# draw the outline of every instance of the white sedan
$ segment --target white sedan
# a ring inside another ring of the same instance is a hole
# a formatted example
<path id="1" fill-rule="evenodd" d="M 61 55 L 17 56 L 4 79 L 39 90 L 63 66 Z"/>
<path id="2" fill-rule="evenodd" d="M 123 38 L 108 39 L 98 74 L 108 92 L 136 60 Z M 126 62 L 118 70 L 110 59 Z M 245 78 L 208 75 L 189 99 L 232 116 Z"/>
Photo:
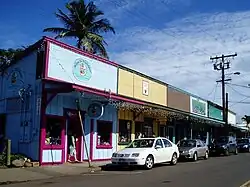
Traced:
<path id="1" fill-rule="evenodd" d="M 176 165 L 179 157 L 179 153 L 177 145 L 176 145 L 169 140 L 165 138 L 157 137 L 159 138 L 147 138 L 137 139 L 135 140 L 129 145 L 125 148 L 117 152 L 113 153 L 111 160 L 113 165 L 132 165 L 145 166 L 146 169 L 152 169 L 154 165 L 155 164 L 162 163 L 166 163 L 168 162 L 173 165 Z"/>

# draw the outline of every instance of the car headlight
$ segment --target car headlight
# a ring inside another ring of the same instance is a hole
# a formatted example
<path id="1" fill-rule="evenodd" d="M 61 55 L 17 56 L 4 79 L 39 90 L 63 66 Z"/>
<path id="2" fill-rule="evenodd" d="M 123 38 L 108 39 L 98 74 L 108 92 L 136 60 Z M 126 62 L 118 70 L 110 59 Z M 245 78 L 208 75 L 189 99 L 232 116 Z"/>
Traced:
<path id="1" fill-rule="evenodd" d="M 139 155 L 139 153 L 134 153 L 133 152 L 132 157 L 138 157 Z"/>
<path id="2" fill-rule="evenodd" d="M 113 153 L 112 156 L 113 157 L 117 157 L 117 153 Z"/>
<path id="3" fill-rule="evenodd" d="M 248 148 L 248 145 L 244 145 L 243 148 Z"/>
<path id="4" fill-rule="evenodd" d="M 222 148 L 225 149 L 228 147 L 225 145 L 223 145 Z"/>

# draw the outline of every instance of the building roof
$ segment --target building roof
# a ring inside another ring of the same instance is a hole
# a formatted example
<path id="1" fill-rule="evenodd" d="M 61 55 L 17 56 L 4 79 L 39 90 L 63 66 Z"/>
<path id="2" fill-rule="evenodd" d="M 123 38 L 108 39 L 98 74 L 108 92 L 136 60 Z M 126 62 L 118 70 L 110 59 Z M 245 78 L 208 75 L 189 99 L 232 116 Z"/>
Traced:
<path id="1" fill-rule="evenodd" d="M 140 72 L 127 67 L 120 64 L 95 55 L 82 50 L 70 45 L 64 43 L 49 37 L 45 36 L 43 38 L 39 40 L 35 43 L 31 45 L 27 48 L 21 53 L 13 59 L 12 63 L 5 65 L 7 64 L 0 65 L 0 73 L 4 71 L 10 67 L 12 65 L 16 63 L 20 60 L 26 56 L 27 56 L 35 50 L 39 48 L 44 42 L 48 41 L 54 43 L 67 49 L 70 49 L 76 52 L 89 57 L 100 61 L 120 68 L 131 72 L 136 74 L 153 81 L 163 85 L 169 86 L 168 87 L 176 90 L 183 93 L 196 98 L 206 101 L 211 104 L 218 108 L 222 108 L 221 106 L 217 104 L 202 98 L 196 95 L 181 89 L 162 81 L 155 78 L 149 76 Z M 230 110 L 229 110 L 231 113 L 236 114 L 236 113 Z"/>

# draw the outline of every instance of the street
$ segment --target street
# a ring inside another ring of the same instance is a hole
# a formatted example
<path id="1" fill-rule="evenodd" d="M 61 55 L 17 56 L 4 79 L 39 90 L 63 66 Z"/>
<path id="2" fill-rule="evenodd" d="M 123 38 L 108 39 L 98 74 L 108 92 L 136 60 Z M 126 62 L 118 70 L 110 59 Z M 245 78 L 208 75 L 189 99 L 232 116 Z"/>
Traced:
<path id="1" fill-rule="evenodd" d="M 239 187 L 250 179 L 250 154 L 246 153 L 236 155 L 232 155 L 228 157 L 213 157 L 206 160 L 200 160 L 196 162 L 179 162 L 176 166 L 164 165 L 158 166 L 150 170 L 137 170 L 129 171 L 125 169 L 118 171 L 103 171 L 96 173 L 92 173 L 79 176 L 57 178 L 48 180 L 44 180 L 27 183 L 10 184 L 9 187 L 32 187 L 41 186 L 51 187 L 72 186 L 77 187 L 88 186 L 97 187 L 104 186 L 117 187 L 115 186 L 124 187 L 132 186 L 157 187 L 161 186 L 176 187 L 215 187 Z"/>

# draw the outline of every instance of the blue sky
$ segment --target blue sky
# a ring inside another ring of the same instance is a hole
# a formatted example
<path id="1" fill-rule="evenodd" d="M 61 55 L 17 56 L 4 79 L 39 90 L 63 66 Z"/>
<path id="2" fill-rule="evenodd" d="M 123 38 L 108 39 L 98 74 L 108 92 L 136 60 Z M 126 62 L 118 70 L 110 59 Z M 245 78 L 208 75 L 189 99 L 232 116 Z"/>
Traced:
<path id="1" fill-rule="evenodd" d="M 238 71 L 242 72 L 240 76 L 230 76 L 233 79 L 227 87 L 230 97 L 230 107 L 239 114 L 239 118 L 247 112 L 250 114 L 249 108 L 250 104 L 236 102 L 239 101 L 250 102 L 250 88 L 245 88 L 233 85 L 231 84 L 247 85 L 250 81 L 250 0 L 201 0 L 95 0 L 96 4 L 104 11 L 106 16 L 111 22 L 116 29 L 116 36 L 110 35 L 105 36 L 109 45 L 108 50 L 110 54 L 111 60 L 115 61 L 147 74 L 209 100 L 219 103 L 221 99 L 220 92 L 221 86 L 214 81 L 219 79 L 220 73 L 213 70 L 209 57 L 213 55 L 219 55 L 237 52 L 238 56 L 232 62 L 232 67 L 227 73 Z M 57 8 L 64 9 L 64 4 L 69 1 L 63 0 L 52 0 L 34 1 L 28 0 L 24 1 L 15 0 L 1 2 L 0 13 L 0 48 L 18 47 L 32 43 L 39 39 L 44 35 L 53 36 L 50 34 L 42 32 L 43 28 L 53 26 L 60 26 L 60 22 L 58 22 L 54 15 Z M 72 41 L 65 41 L 73 44 Z"/>

